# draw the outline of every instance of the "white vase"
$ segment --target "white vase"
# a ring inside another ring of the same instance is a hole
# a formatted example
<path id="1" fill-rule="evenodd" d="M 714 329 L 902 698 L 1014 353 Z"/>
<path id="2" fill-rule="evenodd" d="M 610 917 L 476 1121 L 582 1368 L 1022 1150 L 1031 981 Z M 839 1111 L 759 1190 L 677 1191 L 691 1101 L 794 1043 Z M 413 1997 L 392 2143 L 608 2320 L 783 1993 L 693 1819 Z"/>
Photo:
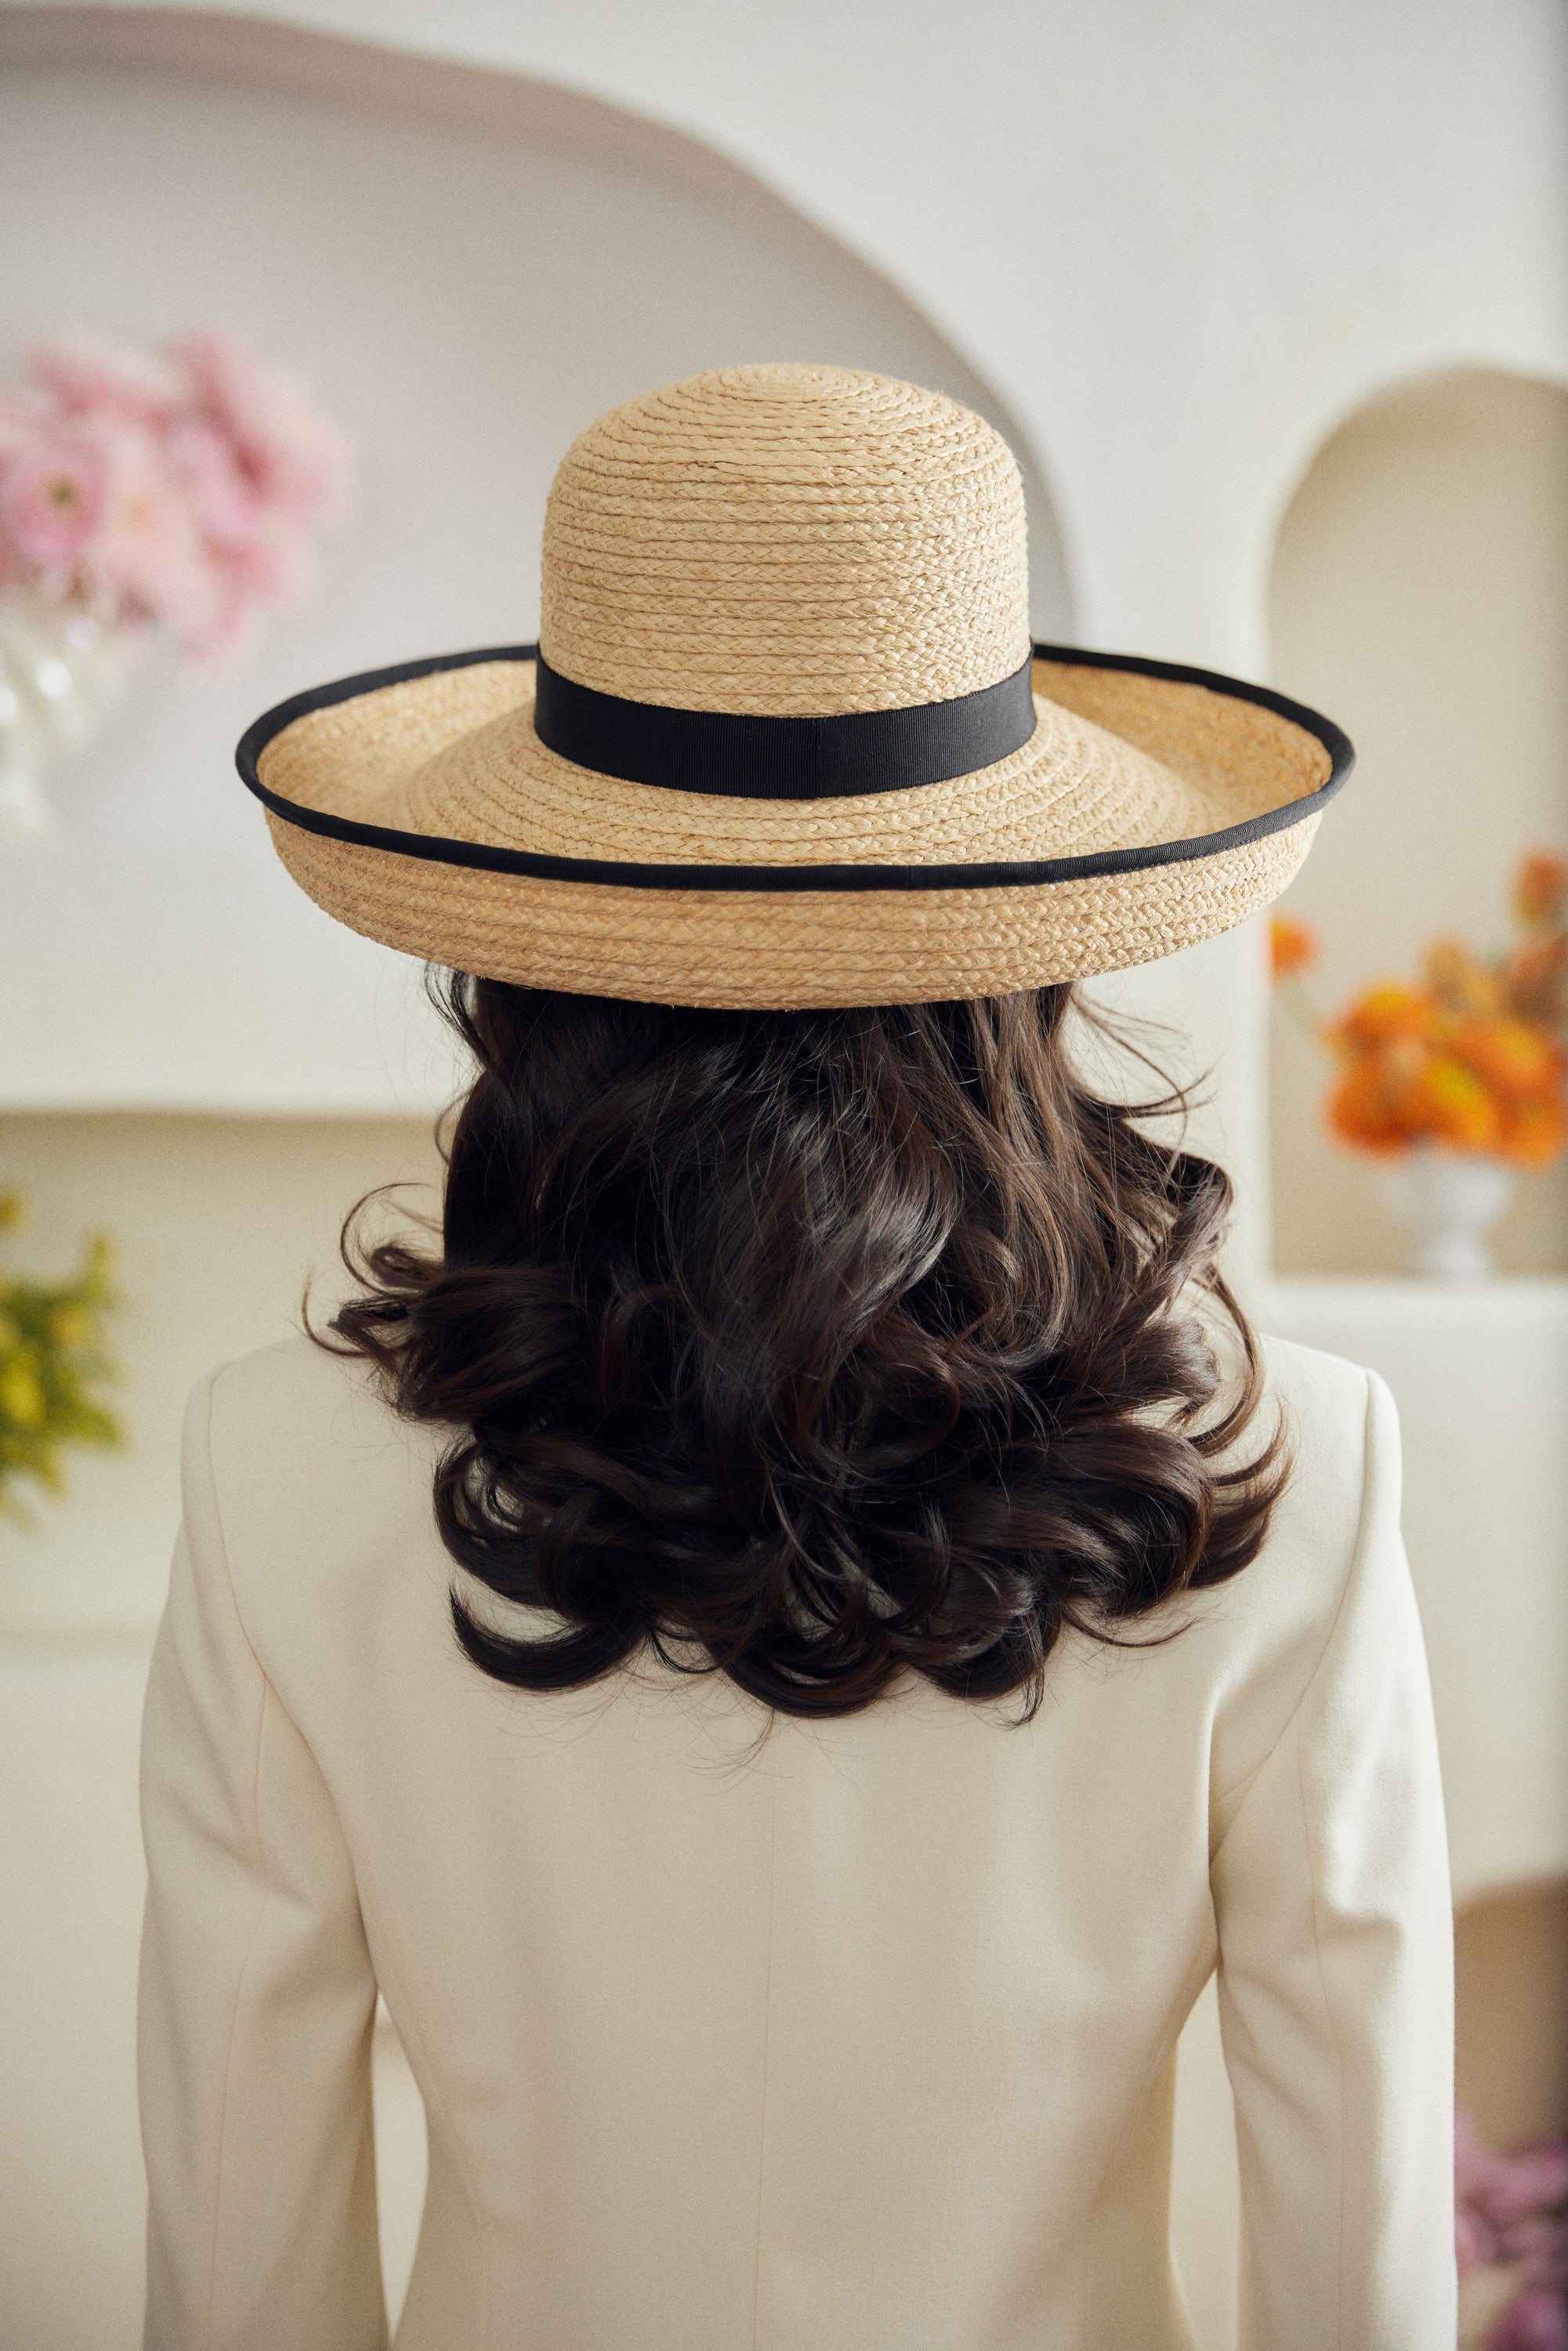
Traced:
<path id="1" fill-rule="evenodd" d="M 43 837 L 57 829 L 54 811 L 43 787 L 48 770 L 89 742 L 120 700 L 143 643 L 143 632 L 99 618 L 76 600 L 52 600 L 33 588 L 14 587 L 0 590 L 0 833 L 15 840 Z"/>
<path id="2" fill-rule="evenodd" d="M 1458 1280 L 1482 1279 L 1495 1270 L 1486 1238 L 1509 1204 L 1517 1183 L 1516 1170 L 1490 1155 L 1447 1151 L 1425 1144 L 1413 1148 L 1406 1157 L 1377 1168 L 1376 1179 L 1385 1206 L 1409 1235 L 1406 1268 L 1411 1274 Z"/>

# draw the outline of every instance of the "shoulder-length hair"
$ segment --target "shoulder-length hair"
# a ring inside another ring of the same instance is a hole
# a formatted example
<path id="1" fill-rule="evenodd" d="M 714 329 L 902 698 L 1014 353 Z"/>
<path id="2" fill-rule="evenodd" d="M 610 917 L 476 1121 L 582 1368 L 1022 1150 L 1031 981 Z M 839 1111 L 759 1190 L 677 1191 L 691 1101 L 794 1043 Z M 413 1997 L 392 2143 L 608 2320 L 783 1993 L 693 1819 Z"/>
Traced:
<path id="1" fill-rule="evenodd" d="M 441 1254 L 396 1239 L 344 1245 L 361 1290 L 333 1320 L 337 1345 L 371 1360 L 403 1416 L 456 1428 L 434 1476 L 434 1517 L 451 1556 L 483 1586 L 555 1619 L 508 1637 L 452 1597 L 457 1638 L 485 1673 L 534 1691 L 591 1683 L 649 1648 L 683 1670 L 717 1670 L 771 1708 L 803 1717 L 853 1712 L 912 1672 L 961 1698 L 1040 1700 L 1046 1661 L 1064 1626 L 1106 1639 L 1181 1592 L 1229 1578 L 1256 1556 L 1288 1470 L 1279 1427 L 1239 1458 L 1262 1389 L 1251 1332 L 1216 1267 L 1232 1194 L 1218 1166 L 1143 1131 L 1152 1111 L 1103 1099 L 1077 1074 L 1065 1035 L 1073 991 L 1060 987 L 995 999 L 848 1010 L 718 1011 L 564 996 L 450 974 L 437 992 L 479 1066 L 450 1137 Z M 1240 1378 L 1225 1384 L 1197 1305 L 1237 1335 Z"/>

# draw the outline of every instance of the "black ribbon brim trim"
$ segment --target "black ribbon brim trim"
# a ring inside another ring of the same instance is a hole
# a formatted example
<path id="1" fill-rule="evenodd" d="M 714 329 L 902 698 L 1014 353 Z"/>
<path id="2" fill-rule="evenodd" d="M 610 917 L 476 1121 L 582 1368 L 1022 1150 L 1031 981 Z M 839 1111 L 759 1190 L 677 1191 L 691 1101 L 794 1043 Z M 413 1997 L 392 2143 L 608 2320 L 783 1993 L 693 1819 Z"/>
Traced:
<path id="1" fill-rule="evenodd" d="M 1319 740 L 1331 758 L 1331 776 L 1318 789 L 1257 817 L 1207 835 L 1175 841 L 1043 860 L 926 864 L 682 865 L 558 856 L 395 830 L 331 815 L 287 799 L 261 781 L 257 761 L 275 737 L 299 717 L 401 683 L 475 664 L 537 662 L 538 647 L 528 643 L 428 658 L 336 681 L 289 698 L 254 721 L 236 747 L 235 762 L 241 779 L 269 812 L 299 830 L 350 845 L 452 866 L 545 881 L 682 891 L 743 893 L 913 891 L 1042 886 L 1133 872 L 1216 856 L 1280 833 L 1320 813 L 1343 785 L 1354 763 L 1354 748 L 1342 730 L 1319 714 L 1271 690 L 1197 668 L 1075 648 L 1035 644 L 1032 658 L 1064 665 L 1127 672 L 1178 684 L 1189 684 L 1270 710 Z"/>

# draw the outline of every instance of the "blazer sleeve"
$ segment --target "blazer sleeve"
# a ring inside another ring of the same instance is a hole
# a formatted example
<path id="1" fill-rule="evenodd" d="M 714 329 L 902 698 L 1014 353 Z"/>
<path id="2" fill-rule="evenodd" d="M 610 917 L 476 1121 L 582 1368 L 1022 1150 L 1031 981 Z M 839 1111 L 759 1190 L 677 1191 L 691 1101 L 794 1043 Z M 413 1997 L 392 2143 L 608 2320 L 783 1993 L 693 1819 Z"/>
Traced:
<path id="1" fill-rule="evenodd" d="M 1383 1383 L 1370 1374 L 1362 1517 L 1338 1608 L 1319 1660 L 1281 1735 L 1246 1786 L 1210 1870 L 1218 1932 L 1220 2025 L 1236 2110 L 1242 2202 L 1241 2344 L 1250 2351 L 1450 2351 L 1457 2336 L 1453 2205 L 1452 1912 L 1436 1737 L 1422 1635 L 1399 1530 L 1399 1446 L 1395 1406 Z"/>
<path id="2" fill-rule="evenodd" d="M 209 1436 L 214 1376 L 195 1391 L 187 1412 L 183 1452 L 184 1517 L 152 1669 L 143 1728 L 141 1801 L 149 1873 L 139 2004 L 139 2079 L 149 2193 L 147 2351 L 378 2351 L 387 2337 L 378 2247 L 371 2091 L 371 2047 L 376 1992 L 350 1863 L 334 1808 L 311 1753 L 257 1663 L 235 1604 L 211 1464 Z"/>

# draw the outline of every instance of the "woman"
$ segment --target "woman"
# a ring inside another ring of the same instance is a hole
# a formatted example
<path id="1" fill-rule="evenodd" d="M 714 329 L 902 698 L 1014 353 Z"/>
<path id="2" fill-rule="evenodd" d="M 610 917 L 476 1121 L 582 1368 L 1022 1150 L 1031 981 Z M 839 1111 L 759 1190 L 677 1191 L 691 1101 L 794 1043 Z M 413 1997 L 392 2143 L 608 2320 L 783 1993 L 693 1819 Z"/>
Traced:
<path id="1" fill-rule="evenodd" d="M 929 392 L 833 369 L 753 368 L 694 379 L 604 417 L 568 453 L 548 510 L 540 648 L 422 664 L 302 695 L 253 728 L 240 758 L 289 869 L 340 920 L 438 965 L 478 1071 L 454 1130 L 440 1252 L 383 1243 L 332 1331 L 228 1365 L 197 1390 L 186 1428 L 186 1517 L 147 1707 L 142 2085 L 151 2192 L 149 2344 L 344 2350 L 382 2342 L 368 2062 L 378 1988 L 406 2045 L 430 2123 L 430 2187 L 400 2345 L 711 2351 L 1157 2351 L 1191 2341 L 1167 2251 L 1173 2049 L 1216 1966 L 1241 2154 L 1246 2340 L 1272 2351 L 1430 2351 L 1453 2338 L 1448 1887 L 1429 1695 L 1398 1528 L 1397 1432 L 1380 1383 L 1343 1363 L 1252 1338 L 1216 1268 L 1230 1194 L 1218 1168 L 1155 1140 L 1074 1070 L 1072 980 L 1166 953 L 1248 917 L 1287 882 L 1349 759 L 1335 729 L 1269 695 L 1150 664 L 1030 650 L 1017 469 L 984 423 Z"/>

